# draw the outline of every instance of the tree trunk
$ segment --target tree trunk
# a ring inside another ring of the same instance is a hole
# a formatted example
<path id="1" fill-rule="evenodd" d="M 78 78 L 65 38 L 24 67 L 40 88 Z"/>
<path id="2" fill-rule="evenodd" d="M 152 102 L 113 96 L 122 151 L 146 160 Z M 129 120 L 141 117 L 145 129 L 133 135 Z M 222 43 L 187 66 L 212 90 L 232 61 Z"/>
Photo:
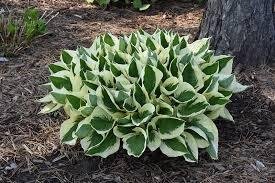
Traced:
<path id="1" fill-rule="evenodd" d="M 217 54 L 232 54 L 235 58 L 235 63 L 247 64 L 252 65 L 256 65 L 275 62 L 275 39 L 274 20 L 275 18 L 274 13 L 275 9 L 274 4 L 275 0 L 208 0 L 202 23 L 199 37 L 212 37 L 211 44 L 213 49 L 215 49 Z"/>

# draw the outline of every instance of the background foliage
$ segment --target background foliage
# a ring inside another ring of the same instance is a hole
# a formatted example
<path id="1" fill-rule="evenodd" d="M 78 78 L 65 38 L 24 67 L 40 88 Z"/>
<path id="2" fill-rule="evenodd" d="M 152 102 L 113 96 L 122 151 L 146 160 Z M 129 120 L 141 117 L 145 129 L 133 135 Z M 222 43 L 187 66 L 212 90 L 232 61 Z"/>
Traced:
<path id="1" fill-rule="evenodd" d="M 134 8 L 140 11 L 143 11 L 149 8 L 151 4 L 158 1 L 159 0 L 86 0 L 87 2 L 92 3 L 96 3 L 103 7 L 105 7 L 110 4 L 113 3 L 119 3 L 132 4 Z M 199 4 L 203 4 L 207 1 L 205 0 L 184 0 L 187 2 L 191 2 L 193 1 Z"/>

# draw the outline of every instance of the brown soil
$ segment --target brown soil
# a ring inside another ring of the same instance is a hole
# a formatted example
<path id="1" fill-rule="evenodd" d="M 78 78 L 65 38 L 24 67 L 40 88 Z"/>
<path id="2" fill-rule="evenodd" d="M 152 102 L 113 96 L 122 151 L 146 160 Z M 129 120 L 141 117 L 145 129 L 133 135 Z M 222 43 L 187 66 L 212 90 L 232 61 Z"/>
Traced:
<path id="1" fill-rule="evenodd" d="M 204 152 L 200 152 L 200 159 L 198 164 L 186 163 L 183 158 L 169 158 L 158 152 L 148 152 L 139 158 L 130 157 L 122 150 L 106 159 L 85 157 L 79 147 L 71 147 L 59 145 L 59 125 L 65 117 L 60 111 L 49 115 L 37 115 L 42 106 L 35 101 L 46 93 L 39 85 L 47 82 L 48 72 L 47 65 L 58 60 L 61 49 L 75 49 L 78 45 L 89 46 L 94 37 L 104 32 L 111 32 L 117 35 L 128 33 L 140 28 L 151 32 L 157 27 L 174 30 L 182 34 L 196 35 L 202 16 L 202 8 L 190 3 L 184 3 L 173 1 L 157 4 L 147 12 L 136 12 L 128 7 L 114 7 L 104 10 L 97 7 L 85 4 L 82 0 L 1 0 L 0 8 L 7 6 L 10 10 L 21 13 L 24 8 L 30 5 L 36 6 L 42 11 L 50 11 L 59 12 L 58 16 L 49 23 L 49 34 L 35 41 L 30 47 L 26 49 L 16 58 L 12 58 L 10 62 L 0 64 L 0 182 L 137 182 L 243 182 L 275 182 L 274 171 L 274 150 L 272 128 L 274 128 L 275 114 L 275 66 L 265 66 L 243 70 L 239 67 L 235 70 L 238 74 L 240 80 L 245 84 L 254 84 L 251 88 L 245 92 L 234 96 L 229 107 L 235 119 L 235 123 L 219 120 L 217 121 L 220 137 L 219 161 L 212 161 Z M 10 171 L 6 168 L 15 165 Z M 264 163 L 263 169 L 260 162 Z"/>

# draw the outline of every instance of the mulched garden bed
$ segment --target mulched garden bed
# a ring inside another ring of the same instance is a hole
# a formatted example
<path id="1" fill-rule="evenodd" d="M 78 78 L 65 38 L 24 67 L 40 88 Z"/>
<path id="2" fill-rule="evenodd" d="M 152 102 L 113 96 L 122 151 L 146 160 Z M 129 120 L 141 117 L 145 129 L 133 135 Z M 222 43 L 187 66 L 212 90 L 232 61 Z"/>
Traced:
<path id="1" fill-rule="evenodd" d="M 80 0 L 66 0 L 61 2 L 57 0 L 48 1 L 38 0 L 5 0 L 0 2 L 0 7 L 7 8 L 20 14 L 23 9 L 29 5 L 35 6 L 42 11 L 50 11 L 59 12 L 58 16 L 49 23 L 49 34 L 37 40 L 17 57 L 6 63 L 0 63 L 0 182 L 137 182 L 232 182 L 275 182 L 274 171 L 274 146 L 272 129 L 274 128 L 275 114 L 275 65 L 263 66 L 256 68 L 245 68 L 239 66 L 235 69 L 241 82 L 253 85 L 250 89 L 233 97 L 229 108 L 235 119 L 235 123 L 222 120 L 217 121 L 220 136 L 219 153 L 219 161 L 212 161 L 205 152 L 201 152 L 199 163 L 186 163 L 183 158 L 169 158 L 163 155 L 159 151 L 146 153 L 140 158 L 129 157 L 123 150 L 105 159 L 85 157 L 79 147 L 61 146 L 59 142 L 59 126 L 65 117 L 61 111 L 48 115 L 37 115 L 42 106 L 35 101 L 46 93 L 39 85 L 47 82 L 48 72 L 47 65 L 58 60 L 61 49 L 75 49 L 78 45 L 89 46 L 94 37 L 104 32 L 111 32 L 116 35 L 129 33 L 140 28 L 151 32 L 157 27 L 174 30 L 183 35 L 190 34 L 196 36 L 203 13 L 203 8 L 193 4 L 173 1 L 159 3 L 147 12 L 136 12 L 128 7 L 114 7 L 104 10 L 94 6 L 85 4 Z"/>

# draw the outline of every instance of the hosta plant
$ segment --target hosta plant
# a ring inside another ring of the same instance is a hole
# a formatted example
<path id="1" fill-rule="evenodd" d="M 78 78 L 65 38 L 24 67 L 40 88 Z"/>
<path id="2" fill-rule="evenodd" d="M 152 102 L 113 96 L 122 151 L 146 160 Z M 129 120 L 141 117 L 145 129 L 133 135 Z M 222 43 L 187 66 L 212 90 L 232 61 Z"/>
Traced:
<path id="1" fill-rule="evenodd" d="M 111 34 L 102 35 L 96 38 L 90 48 L 79 47 L 76 51 L 64 50 L 61 55 L 60 61 L 52 64 L 49 67 L 51 74 L 49 78 L 50 82 L 46 84 L 50 89 L 50 93 L 39 101 L 48 103 L 40 112 L 47 113 L 63 108 L 69 118 L 62 123 L 60 133 L 61 141 L 66 144 L 75 145 L 78 140 L 87 155 L 106 157 L 116 152 L 121 147 L 127 150 L 128 154 L 137 157 L 141 156 L 146 148 L 154 151 L 159 148 L 161 152 L 170 157 L 183 156 L 187 161 L 194 162 L 198 160 L 198 149 L 205 149 L 214 160 L 218 158 L 218 130 L 213 120 L 220 117 L 230 120 L 234 120 L 225 106 L 229 103 L 232 93 L 243 91 L 246 87 L 238 83 L 232 72 L 233 57 L 225 55 L 214 55 L 213 51 L 209 49 L 209 39 L 205 38 L 192 43 L 188 43 L 188 37 L 182 37 L 175 33 L 159 30 L 155 31 L 152 35 L 141 30 L 124 37 L 116 37 Z"/>

